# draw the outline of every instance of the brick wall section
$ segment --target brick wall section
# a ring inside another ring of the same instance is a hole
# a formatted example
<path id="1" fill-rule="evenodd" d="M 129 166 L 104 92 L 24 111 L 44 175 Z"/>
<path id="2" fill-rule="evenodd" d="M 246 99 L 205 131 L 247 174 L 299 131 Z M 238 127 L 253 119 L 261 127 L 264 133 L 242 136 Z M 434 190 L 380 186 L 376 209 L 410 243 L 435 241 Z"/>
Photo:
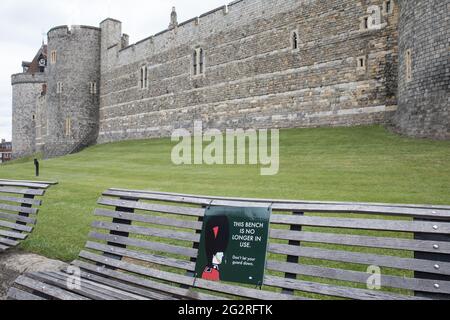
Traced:
<path id="1" fill-rule="evenodd" d="M 399 3 L 401 10 L 399 29 L 400 70 L 399 75 L 399 108 L 394 119 L 397 131 L 414 137 L 444 139 L 450 139 L 450 37 L 450 0 L 401 0 Z M 406 79 L 406 65 L 405 58 L 407 49 L 411 51 L 412 65 L 412 80 Z"/>
<path id="2" fill-rule="evenodd" d="M 397 29 L 398 7 L 389 15 L 382 15 L 386 26 L 380 30 L 359 31 L 361 18 L 367 15 L 368 6 L 374 4 L 382 7 L 383 1 L 332 0 L 328 1 L 267 0 L 243 0 L 229 6 L 227 14 L 223 8 L 192 21 L 123 49 L 111 42 L 103 46 L 110 49 L 102 53 L 102 73 L 100 111 L 100 130 L 98 143 L 127 139 L 168 136 L 174 128 L 191 128 L 193 120 L 203 120 L 207 127 L 220 128 L 235 128 L 345 126 L 388 122 L 396 107 Z M 192 53 L 200 45 L 206 52 L 206 71 L 204 76 L 193 77 L 191 70 Z M 102 27 L 102 38 L 120 40 L 120 23 L 108 20 Z M 149 89 L 139 89 L 139 70 L 144 64 L 149 67 Z M 291 50 L 291 30 L 299 31 L 299 51 Z M 357 70 L 357 59 L 360 55 L 367 57 L 367 70 Z"/>

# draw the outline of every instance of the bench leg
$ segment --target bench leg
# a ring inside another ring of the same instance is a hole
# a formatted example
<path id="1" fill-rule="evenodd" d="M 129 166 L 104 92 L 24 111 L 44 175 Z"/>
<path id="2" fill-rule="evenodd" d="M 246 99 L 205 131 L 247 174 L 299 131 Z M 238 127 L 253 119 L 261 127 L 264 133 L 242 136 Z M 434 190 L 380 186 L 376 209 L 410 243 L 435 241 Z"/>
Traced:
<path id="1" fill-rule="evenodd" d="M 133 221 L 122 219 L 114 218 L 112 222 L 118 224 L 131 225 Z M 122 260 L 123 257 L 119 255 L 106 252 L 102 253 L 106 257 L 117 260 Z M 112 230 L 114 231 L 110 231 L 110 234 L 116 236 L 125 237 L 129 237 L 129 233 L 127 232 L 116 231 Z M 116 211 L 124 212 L 129 213 L 134 213 L 134 209 L 130 208 L 116 207 L 115 210 Z M 112 246 L 120 248 L 126 248 L 127 246 L 122 244 L 118 244 L 113 242 L 106 243 L 110 246 Z M 120 200 L 129 201 L 135 201 L 137 200 L 131 199 L 120 198 Z M 107 269 L 116 270 L 116 268 L 108 266 L 106 266 Z M 96 264 L 99 265 L 103 266 L 102 264 L 98 263 Z"/>
<path id="2" fill-rule="evenodd" d="M 32 205 L 30 204 L 23 203 L 22 202 L 21 207 L 26 208 L 32 208 Z M 29 214 L 28 213 L 20 212 L 19 211 L 18 215 L 24 217 L 28 218 L 29 216 Z M 23 197 L 23 198 L 28 199 L 34 199 L 34 195 L 30 195 L 26 194 Z M 16 220 L 16 224 L 19 225 L 26 225 L 26 223 L 25 222 L 17 221 Z M 22 231 L 18 230 L 12 230 L 19 233 L 22 233 Z"/>
<path id="3" fill-rule="evenodd" d="M 288 255 L 286 261 L 290 263 L 299 263 L 299 257 L 297 256 L 292 256 Z M 302 226 L 298 225 L 291 225 L 290 228 L 291 231 L 302 231 Z M 285 273 L 285 278 L 288 279 L 296 279 L 298 275 L 290 273 Z M 289 245 L 294 246 L 299 246 L 301 245 L 300 241 L 293 240 L 289 240 Z M 289 294 L 293 295 L 294 294 L 294 290 L 290 289 L 284 289 L 281 291 L 285 294 Z M 304 213 L 302 212 L 293 212 L 293 215 L 304 215 Z"/>

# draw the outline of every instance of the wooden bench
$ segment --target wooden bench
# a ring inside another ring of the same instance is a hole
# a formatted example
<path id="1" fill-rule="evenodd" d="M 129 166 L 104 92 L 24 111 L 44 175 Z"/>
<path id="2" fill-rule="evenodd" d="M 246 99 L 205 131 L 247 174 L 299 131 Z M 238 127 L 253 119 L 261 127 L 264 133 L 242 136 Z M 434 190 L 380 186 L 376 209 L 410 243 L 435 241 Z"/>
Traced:
<path id="1" fill-rule="evenodd" d="M 19 277 L 9 292 L 9 299 L 177 299 L 211 300 L 216 299 L 358 299 L 363 300 L 448 299 L 450 292 L 450 207 L 444 206 L 332 203 L 211 197 L 144 191 L 109 189 L 98 201 L 100 207 L 95 210 L 96 218 L 85 249 L 66 271 L 27 274 Z M 259 288 L 194 279 L 194 272 L 204 212 L 207 206 L 272 207 L 269 248 L 264 285 Z M 372 266 L 381 268 L 381 290 L 368 289 L 367 280 L 374 275 L 367 269 Z M 69 285 L 80 275 L 80 286 Z"/>
<path id="2" fill-rule="evenodd" d="M 38 212 L 38 208 L 41 204 L 41 200 L 34 198 L 38 196 L 43 196 L 47 188 L 58 183 L 54 182 L 42 182 L 30 181 L 8 180 L 0 179 L 0 253 L 18 245 L 21 241 L 25 240 L 32 231 L 36 222 L 36 216 Z"/>

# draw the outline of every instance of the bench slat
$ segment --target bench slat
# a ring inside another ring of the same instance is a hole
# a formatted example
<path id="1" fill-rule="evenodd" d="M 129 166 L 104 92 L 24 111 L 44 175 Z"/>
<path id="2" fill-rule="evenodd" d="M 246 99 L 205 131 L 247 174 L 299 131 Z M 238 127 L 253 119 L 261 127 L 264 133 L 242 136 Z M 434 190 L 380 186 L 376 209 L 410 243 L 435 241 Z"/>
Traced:
<path id="1" fill-rule="evenodd" d="M 39 181 L 21 180 L 16 180 L 4 179 L 0 179 L 0 182 L 20 183 L 27 183 L 38 184 L 47 185 L 47 187 L 51 186 L 52 185 L 56 185 L 59 183 L 55 181 Z"/>
<path id="2" fill-rule="evenodd" d="M 262 199 L 258 201 L 244 201 L 241 199 L 236 199 L 222 200 L 218 197 L 200 198 L 194 196 L 176 195 L 143 192 L 121 191 L 111 189 L 103 193 L 104 195 L 129 198 L 134 199 L 153 200 L 191 204 L 221 206 L 254 207 L 267 207 L 272 205 L 273 210 L 294 212 L 323 212 L 346 213 L 382 214 L 411 217 L 438 218 L 450 220 L 450 210 L 438 209 L 428 209 L 390 206 L 341 204 L 327 204 L 287 203 L 275 203 L 269 200 Z"/>
<path id="3" fill-rule="evenodd" d="M 435 268 L 436 261 L 422 260 L 410 258 L 404 258 L 363 253 L 359 253 L 347 251 L 329 250 L 311 247 L 301 247 L 279 244 L 269 244 L 269 251 L 278 254 L 285 254 L 295 256 L 317 259 L 344 262 L 355 263 L 365 265 L 374 265 L 406 270 L 426 272 L 436 274 L 450 275 L 450 263 L 446 262 L 439 262 L 439 269 Z"/>
<path id="4" fill-rule="evenodd" d="M 3 251 L 7 250 L 8 248 L 9 250 L 9 246 L 1 244 L 0 245 L 0 252 Z"/>
<path id="5" fill-rule="evenodd" d="M 146 223 L 158 225 L 167 226 L 197 230 L 201 230 L 202 226 L 200 222 L 196 221 L 184 220 L 178 220 L 176 219 L 150 215 L 143 215 L 132 213 L 128 213 L 119 211 L 115 211 L 100 209 L 95 209 L 95 215 L 98 216 L 107 217 L 127 220 Z"/>
<path id="6" fill-rule="evenodd" d="M 272 276 L 265 276 L 264 281 L 265 285 L 307 292 L 325 295 L 335 297 L 349 298 L 359 300 L 421 300 L 420 298 L 412 296 L 392 294 L 373 290 L 362 289 L 329 285 L 285 278 L 281 278 Z"/>
<path id="7" fill-rule="evenodd" d="M 35 224 L 37 219 L 28 217 L 21 216 L 17 214 L 13 214 L 0 212 L 0 219 L 2 219 L 10 221 L 16 221 L 23 222 L 29 224 Z"/>
<path id="8" fill-rule="evenodd" d="M 270 237 L 275 239 L 301 241 L 305 242 L 320 243 L 344 245 L 363 247 L 370 247 L 391 249 L 406 250 L 424 252 L 439 253 L 450 254 L 450 243 L 448 242 L 429 241 L 405 239 L 399 238 L 372 237 L 366 236 L 350 235 L 326 233 L 303 232 L 291 231 L 280 229 L 270 229 Z M 437 244 L 438 248 L 435 247 Z"/>
<path id="9" fill-rule="evenodd" d="M 118 244 L 132 246 L 155 251 L 160 252 L 180 255 L 188 257 L 197 257 L 197 250 L 192 248 L 176 246 L 163 243 L 159 242 L 155 242 L 137 239 L 126 237 L 117 236 L 94 232 L 89 233 L 89 238 L 105 241 Z"/>
<path id="10" fill-rule="evenodd" d="M 120 290 L 117 289 L 111 286 L 107 286 L 93 281 L 92 280 L 81 277 L 80 281 L 81 283 L 81 288 L 89 290 L 89 293 L 96 295 L 100 294 L 102 300 L 148 300 L 141 296 Z M 58 279 L 61 281 L 61 285 L 65 285 L 70 278 L 71 280 L 71 275 L 61 272 L 45 272 L 40 274 L 42 274 L 49 277 Z M 93 299 L 98 299 L 93 297 L 89 297 Z M 76 293 L 78 293 L 77 291 L 73 290 Z"/>
<path id="11" fill-rule="evenodd" d="M 302 298 L 294 297 L 287 295 L 269 292 L 229 285 L 222 283 L 217 283 L 200 279 L 195 279 L 191 277 L 176 274 L 154 269 L 148 267 L 144 267 L 117 260 L 107 258 L 84 251 L 79 255 L 82 258 L 113 267 L 126 271 L 148 276 L 152 278 L 173 282 L 190 287 L 194 287 L 194 281 L 195 283 L 195 288 L 205 289 L 217 292 L 226 293 L 242 297 L 257 299 L 268 299 L 277 300 L 292 299 L 305 300 Z"/>
<path id="12" fill-rule="evenodd" d="M 450 223 L 444 222 L 422 222 L 392 220 L 368 219 L 339 218 L 317 217 L 303 216 L 285 215 L 273 214 L 271 217 L 271 223 L 286 225 L 298 225 L 315 227 L 338 228 L 354 229 L 375 230 L 403 232 L 428 233 L 437 234 L 450 234 Z"/>
<path id="13" fill-rule="evenodd" d="M 339 205 L 353 205 L 368 206 L 397 207 L 416 208 L 427 209 L 450 210 L 450 206 L 418 204 L 398 204 L 376 203 L 348 202 L 338 202 L 316 201 L 293 200 L 273 199 L 242 198 L 239 198 L 240 201 L 255 202 L 285 203 L 304 204 L 316 204 Z M 150 194 L 155 194 L 177 196 L 181 196 L 198 198 L 205 199 L 230 200 L 237 199 L 232 197 L 221 197 L 202 195 L 196 195 L 175 193 L 156 191 L 150 191 L 130 190 L 114 188 L 111 188 L 107 191 L 114 192 L 130 192 Z"/>
<path id="14" fill-rule="evenodd" d="M 35 214 L 39 211 L 35 208 L 33 208 L 14 206 L 0 203 L 0 209 L 3 210 L 11 211 L 16 212 L 31 214 Z"/>
<path id="15" fill-rule="evenodd" d="M 115 297 L 104 292 L 100 292 L 96 290 L 93 290 L 92 286 L 91 286 L 81 279 L 80 280 L 80 287 L 67 289 L 67 278 L 63 279 L 55 274 L 51 273 L 33 273 L 27 275 L 35 280 L 40 281 L 46 284 L 54 286 L 63 290 L 67 290 L 68 292 L 76 294 L 84 297 L 88 299 L 99 300 L 120 300 Z"/>
<path id="16" fill-rule="evenodd" d="M 40 292 L 50 297 L 62 300 L 87 300 L 86 298 L 59 288 L 45 283 L 40 281 L 35 280 L 27 276 L 20 276 L 16 279 L 15 283 L 26 288 L 31 289 L 35 291 Z"/>
<path id="17" fill-rule="evenodd" d="M 219 300 L 219 298 L 214 296 L 198 292 L 195 292 L 191 290 L 173 286 L 163 283 L 158 282 L 148 279 L 146 279 L 129 274 L 109 269 L 78 260 L 73 262 L 73 265 L 80 267 L 82 269 L 99 274 L 116 279 L 155 290 L 159 292 L 163 292 L 162 299 L 166 299 L 164 294 L 172 294 L 179 297 L 198 300 Z M 158 296 L 156 299 L 160 299 Z"/>
<path id="18" fill-rule="evenodd" d="M 125 292 L 131 295 L 138 295 L 145 298 L 153 300 L 174 300 L 176 299 L 167 294 L 163 294 L 148 290 L 132 285 L 127 284 L 122 282 L 108 277 L 108 278 L 90 273 L 82 271 L 81 273 L 81 277 L 88 280 L 98 284 L 106 286 L 111 289 L 111 288 L 118 289 L 122 292 Z"/>
<path id="19" fill-rule="evenodd" d="M 32 195 L 36 196 L 40 196 L 44 195 L 45 191 L 46 190 L 38 189 L 26 189 L 7 187 L 1 187 L 0 185 L 0 191 L 1 193 L 16 194 Z"/>
<path id="20" fill-rule="evenodd" d="M 97 243 L 93 242 L 87 242 L 86 247 L 87 249 L 91 249 L 118 255 L 129 258 L 156 264 L 166 266 L 178 268 L 184 270 L 195 271 L 195 263 L 188 261 L 181 260 L 150 254 L 143 253 L 131 250 L 110 246 Z"/>
<path id="21" fill-rule="evenodd" d="M 14 287 L 11 287 L 8 292 L 7 295 L 8 299 L 11 300 L 17 300 L 34 301 L 38 301 L 45 300 L 44 298 L 37 296 L 25 291 L 18 289 Z"/>
<path id="22" fill-rule="evenodd" d="M 8 239 L 1 237 L 0 238 L 0 244 L 7 245 L 13 247 L 19 245 L 19 242 L 17 241 L 13 241 L 15 240 Z"/>
<path id="23" fill-rule="evenodd" d="M 26 182 L 18 182 L 10 181 L 0 180 L 0 186 L 4 186 L 21 187 L 31 188 L 44 189 L 48 188 L 50 186 L 47 184 L 36 183 Z"/>
<path id="24" fill-rule="evenodd" d="M 21 225 L 4 221 L 0 220 L 0 227 L 11 228 L 9 229 L 16 230 L 30 233 L 33 229 L 33 227 L 29 226 Z"/>
<path id="25" fill-rule="evenodd" d="M 100 198 L 97 203 L 101 205 L 111 206 L 118 207 L 136 209 L 163 213 L 167 213 L 181 215 L 197 217 L 204 215 L 204 209 L 187 207 L 175 206 L 162 205 L 158 204 L 138 202 L 134 201 L 123 200 L 104 198 Z"/>
<path id="26" fill-rule="evenodd" d="M 0 195 L 0 201 L 14 202 L 16 203 L 33 205 L 40 206 L 42 203 L 42 201 L 37 199 L 21 198 L 6 196 L 4 196 Z"/>
<path id="27" fill-rule="evenodd" d="M 23 240 L 27 238 L 27 234 L 25 234 L 9 231 L 1 230 L 0 228 L 0 236 L 2 236 L 15 239 Z"/>
<path id="28" fill-rule="evenodd" d="M 267 269 L 269 270 L 294 274 L 346 281 L 361 283 L 366 284 L 368 279 L 372 274 L 356 271 L 315 266 L 313 265 L 297 264 L 270 260 L 267 263 Z M 396 276 L 392 276 L 383 274 L 381 278 L 381 286 L 384 287 L 396 288 L 408 290 L 420 291 L 438 293 L 450 293 L 450 282 L 446 281 L 425 280 L 414 278 L 408 278 Z M 438 283 L 440 287 L 436 289 L 435 284 Z"/>
<path id="29" fill-rule="evenodd" d="M 159 229 L 147 227 L 134 226 L 128 225 L 105 222 L 100 221 L 96 221 L 92 223 L 92 227 L 99 229 L 121 232 L 125 232 L 140 235 L 149 236 L 186 241 L 197 242 L 200 240 L 200 235 L 194 233 L 190 233 L 177 231 L 166 229 Z"/>

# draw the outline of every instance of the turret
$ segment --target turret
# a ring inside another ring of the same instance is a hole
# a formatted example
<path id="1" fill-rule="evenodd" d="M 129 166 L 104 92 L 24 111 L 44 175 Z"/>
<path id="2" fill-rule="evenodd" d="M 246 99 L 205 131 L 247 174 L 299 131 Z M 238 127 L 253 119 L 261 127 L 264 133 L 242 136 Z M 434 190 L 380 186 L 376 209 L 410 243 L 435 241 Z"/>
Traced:
<path id="1" fill-rule="evenodd" d="M 95 142 L 98 132 L 100 73 L 100 45 L 101 33 L 99 28 L 83 26 L 73 26 L 70 30 L 68 26 L 55 27 L 48 32 L 48 80 L 47 97 L 48 137 L 45 148 L 45 157 L 53 157 L 75 152 Z"/>
<path id="2" fill-rule="evenodd" d="M 450 106 L 448 93 L 450 82 L 450 62 L 448 50 L 449 46 L 450 30 L 448 26 L 448 11 L 449 1 L 435 0 L 399 0 L 400 11 L 399 30 L 399 63 L 398 110 L 394 118 L 394 124 L 398 132 L 415 137 L 441 139 L 450 139 Z"/>
<path id="3" fill-rule="evenodd" d="M 46 66 L 46 62 L 47 47 L 42 45 L 32 62 L 22 62 L 23 73 L 12 75 L 11 80 L 13 96 L 12 97 L 12 131 L 13 153 L 12 157 L 15 159 L 31 155 L 37 151 L 36 146 L 36 135 L 38 119 L 37 101 L 45 88 L 46 78 L 45 70 Z"/>

